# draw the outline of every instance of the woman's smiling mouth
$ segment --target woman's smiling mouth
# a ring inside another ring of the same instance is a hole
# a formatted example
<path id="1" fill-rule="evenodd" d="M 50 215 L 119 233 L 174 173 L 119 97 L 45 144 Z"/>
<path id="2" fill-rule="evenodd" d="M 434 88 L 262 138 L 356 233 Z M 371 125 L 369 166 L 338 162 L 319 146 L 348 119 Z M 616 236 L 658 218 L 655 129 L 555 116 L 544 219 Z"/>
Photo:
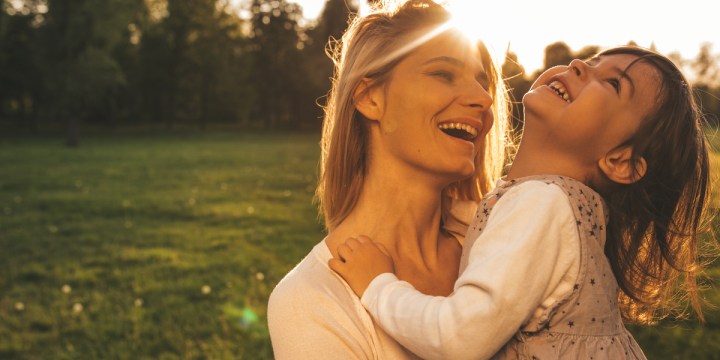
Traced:
<path id="1" fill-rule="evenodd" d="M 438 128 L 446 134 L 453 137 L 468 141 L 472 141 L 476 138 L 478 134 L 478 130 L 474 127 L 467 124 L 462 123 L 458 122 L 447 122 L 438 124 Z"/>

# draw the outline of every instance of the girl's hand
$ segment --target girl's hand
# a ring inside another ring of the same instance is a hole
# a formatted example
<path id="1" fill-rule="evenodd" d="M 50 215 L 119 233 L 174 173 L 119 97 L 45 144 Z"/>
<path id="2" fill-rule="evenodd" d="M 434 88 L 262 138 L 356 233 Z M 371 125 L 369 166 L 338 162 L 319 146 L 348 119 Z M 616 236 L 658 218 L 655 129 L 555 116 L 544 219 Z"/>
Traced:
<path id="1" fill-rule="evenodd" d="M 362 235 L 357 238 L 349 238 L 337 248 L 339 258 L 333 258 L 329 260 L 328 264 L 331 269 L 342 276 L 359 298 L 361 297 L 373 279 L 383 273 L 390 272 L 394 272 L 394 264 L 386 249 L 380 244 L 374 242 L 369 238 Z"/>

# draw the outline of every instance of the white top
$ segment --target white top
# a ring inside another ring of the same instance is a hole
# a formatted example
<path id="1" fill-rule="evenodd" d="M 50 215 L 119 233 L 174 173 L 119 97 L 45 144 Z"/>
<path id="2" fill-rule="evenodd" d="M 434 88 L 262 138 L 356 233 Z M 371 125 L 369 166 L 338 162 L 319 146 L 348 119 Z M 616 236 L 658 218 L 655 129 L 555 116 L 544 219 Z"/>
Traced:
<path id="1" fill-rule="evenodd" d="M 411 359 L 416 358 L 382 330 L 372 319 L 352 290 L 343 279 L 329 268 L 327 264 L 332 255 L 324 240 L 313 248 L 311 252 L 277 284 L 270 296 L 268 306 L 268 324 L 275 358 L 279 360 L 290 359 Z M 477 207 L 476 202 L 445 199 L 450 201 L 451 216 L 443 218 L 443 228 L 454 236 L 462 243 L 465 233 Z"/>
<path id="2" fill-rule="evenodd" d="M 290 359 L 412 359 L 415 358 L 378 327 L 373 321 L 347 283 L 326 265 L 333 256 L 323 240 L 292 270 L 280 281 L 271 294 L 268 305 L 268 323 L 275 359 L 281 360 Z"/>
<path id="3" fill-rule="evenodd" d="M 362 303 L 385 331 L 406 347 L 421 357 L 429 359 L 489 359 L 524 325 L 537 320 L 544 310 L 571 292 L 578 276 L 580 257 L 580 241 L 575 219 L 569 200 L 560 187 L 540 181 L 528 181 L 512 187 L 494 205 L 484 229 L 471 248 L 464 248 L 463 252 L 469 252 L 468 266 L 455 283 L 454 292 L 448 297 L 427 296 L 417 291 L 408 283 L 397 279 L 394 274 L 386 273 L 374 278 L 362 298 Z"/>

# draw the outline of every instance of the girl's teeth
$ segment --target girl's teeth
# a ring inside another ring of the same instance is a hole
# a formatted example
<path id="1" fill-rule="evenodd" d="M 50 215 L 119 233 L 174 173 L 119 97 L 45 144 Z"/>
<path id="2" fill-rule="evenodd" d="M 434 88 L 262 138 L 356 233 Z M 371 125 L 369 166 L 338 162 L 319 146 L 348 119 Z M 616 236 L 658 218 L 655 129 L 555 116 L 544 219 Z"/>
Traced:
<path id="1" fill-rule="evenodd" d="M 568 92 L 567 94 L 567 89 L 565 88 L 563 84 L 558 81 L 554 81 L 548 85 L 551 89 L 555 92 L 564 100 L 569 103 L 570 102 Z"/>

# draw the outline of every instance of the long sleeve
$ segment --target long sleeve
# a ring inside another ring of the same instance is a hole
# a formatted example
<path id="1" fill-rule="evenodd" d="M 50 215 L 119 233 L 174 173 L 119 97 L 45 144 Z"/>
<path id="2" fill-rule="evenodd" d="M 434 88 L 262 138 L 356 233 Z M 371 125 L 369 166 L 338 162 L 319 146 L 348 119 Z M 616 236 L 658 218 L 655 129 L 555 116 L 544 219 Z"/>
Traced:
<path id="1" fill-rule="evenodd" d="M 363 296 L 362 302 L 383 329 L 415 354 L 427 359 L 475 359 L 491 357 L 528 321 L 543 302 L 557 287 L 579 253 L 579 240 L 574 216 L 567 197 L 559 187 L 538 182 L 526 182 L 509 190 L 494 206 L 484 230 L 470 250 L 468 266 L 456 281 L 455 290 L 448 298 L 423 295 L 406 282 L 400 281 L 392 274 L 384 274 L 374 279 Z M 567 243 L 576 245 L 568 249 Z"/>

